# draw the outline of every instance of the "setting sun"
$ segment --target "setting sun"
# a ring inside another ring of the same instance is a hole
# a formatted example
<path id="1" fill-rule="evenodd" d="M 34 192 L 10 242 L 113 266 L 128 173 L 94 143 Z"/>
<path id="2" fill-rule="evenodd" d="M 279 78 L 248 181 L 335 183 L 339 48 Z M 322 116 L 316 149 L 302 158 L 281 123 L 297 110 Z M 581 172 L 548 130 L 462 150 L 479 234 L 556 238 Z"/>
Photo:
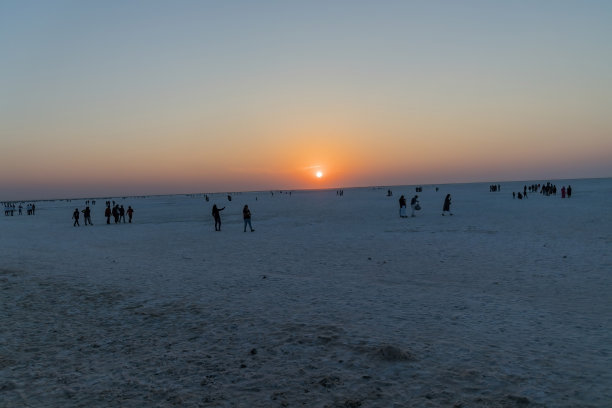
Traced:
<path id="1" fill-rule="evenodd" d="M 316 173 L 316 177 L 319 178 L 321 178 L 323 175 L 322 171 L 317 171 Z"/>

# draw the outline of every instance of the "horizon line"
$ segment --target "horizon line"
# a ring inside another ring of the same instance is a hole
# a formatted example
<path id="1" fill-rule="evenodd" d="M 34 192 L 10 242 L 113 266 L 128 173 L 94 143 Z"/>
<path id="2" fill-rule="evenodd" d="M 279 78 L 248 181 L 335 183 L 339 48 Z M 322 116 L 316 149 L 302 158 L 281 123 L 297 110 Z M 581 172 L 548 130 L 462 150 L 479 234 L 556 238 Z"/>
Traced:
<path id="1" fill-rule="evenodd" d="M 225 191 L 203 192 L 193 192 L 149 194 L 123 195 L 124 194 L 110 195 L 69 197 L 45 198 L 22 200 L 24 199 L 1 201 L 4 203 L 29 202 L 59 201 L 72 200 L 93 200 L 114 198 L 118 197 L 127 198 L 133 198 L 140 197 L 144 198 L 153 197 L 162 197 L 182 195 L 190 196 L 193 195 L 226 194 L 276 192 L 284 191 L 299 192 L 327 191 L 343 189 L 357 189 L 414 186 L 454 185 L 463 184 L 483 184 L 490 183 L 492 184 L 542 181 L 540 180 L 532 179 L 530 180 L 508 180 L 486 181 L 453 182 L 435 183 L 388 184 L 384 184 L 361 186 L 355 186 L 319 188 L 282 188 L 259 190 Z M 595 180 L 612 178 L 612 176 L 604 176 L 600 177 L 559 178 L 546 180 L 550 182 L 564 180 Z"/>

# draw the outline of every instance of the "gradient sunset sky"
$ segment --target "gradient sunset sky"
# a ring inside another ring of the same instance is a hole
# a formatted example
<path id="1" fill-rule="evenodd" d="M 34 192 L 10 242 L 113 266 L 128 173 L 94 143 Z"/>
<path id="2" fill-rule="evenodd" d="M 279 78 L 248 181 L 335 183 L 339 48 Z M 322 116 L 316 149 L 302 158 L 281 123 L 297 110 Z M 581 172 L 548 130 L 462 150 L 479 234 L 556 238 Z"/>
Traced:
<path id="1" fill-rule="evenodd" d="M 93 1 L 8 1 L 0 1 L 0 200 L 385 185 L 596 177 L 612 177 L 612 1 Z"/>

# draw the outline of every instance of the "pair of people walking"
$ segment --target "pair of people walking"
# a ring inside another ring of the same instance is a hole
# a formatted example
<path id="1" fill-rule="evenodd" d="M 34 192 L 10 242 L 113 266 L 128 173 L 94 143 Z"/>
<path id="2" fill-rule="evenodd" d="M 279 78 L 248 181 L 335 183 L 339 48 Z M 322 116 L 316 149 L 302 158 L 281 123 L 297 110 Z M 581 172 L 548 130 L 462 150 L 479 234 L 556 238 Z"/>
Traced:
<path id="1" fill-rule="evenodd" d="M 89 224 L 89 225 L 93 225 L 92 221 L 91 220 L 91 212 L 89 207 L 88 206 L 83 210 L 81 211 L 83 214 L 85 226 Z M 73 213 L 73 217 L 74 221 L 73 226 L 80 226 L 79 222 L 80 214 L 80 213 L 77 207 L 74 211 Z"/>
<path id="2" fill-rule="evenodd" d="M 399 212 L 401 218 L 408 218 L 407 213 L 407 201 L 404 195 L 401 195 L 399 202 L 400 209 Z M 415 196 L 411 198 L 411 217 L 415 217 L 415 211 L 417 211 L 421 209 L 418 199 L 418 195 L 415 195 Z"/>
<path id="3" fill-rule="evenodd" d="M 215 231 L 221 231 L 221 219 L 220 212 L 223 211 L 226 207 L 218 208 L 214 203 L 212 210 L 212 215 L 214 219 L 215 223 Z M 251 214 L 250 210 L 246 204 L 243 208 L 244 232 L 246 232 L 247 224 L 251 232 L 256 231 L 252 228 L 251 219 Z"/>

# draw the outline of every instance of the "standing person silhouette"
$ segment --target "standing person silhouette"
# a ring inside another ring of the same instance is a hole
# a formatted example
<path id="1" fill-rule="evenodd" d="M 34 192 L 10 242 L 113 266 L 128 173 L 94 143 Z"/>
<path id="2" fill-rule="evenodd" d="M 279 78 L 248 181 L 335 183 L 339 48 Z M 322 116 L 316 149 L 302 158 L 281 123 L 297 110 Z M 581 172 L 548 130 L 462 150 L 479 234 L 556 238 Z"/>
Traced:
<path id="1" fill-rule="evenodd" d="M 254 230 L 251 224 L 251 213 L 249 207 L 248 209 L 248 205 L 245 205 L 243 209 L 244 228 L 244 232 L 246 232 L 247 223 L 252 233 Z"/>
<path id="2" fill-rule="evenodd" d="M 216 205 L 217 204 L 214 204 L 212 210 L 212 214 L 214 218 L 215 222 L 215 231 L 221 231 L 221 222 L 220 211 L 224 210 L 226 208 L 224 207 L 219 209 Z"/>
<path id="3" fill-rule="evenodd" d="M 113 214 L 115 224 L 119 223 L 119 206 L 116 204 L 115 204 L 112 210 L 112 216 Z"/>
<path id="4" fill-rule="evenodd" d="M 128 206 L 127 212 L 129 221 L 130 224 L 132 221 L 132 219 L 134 211 L 131 207 L 132 206 Z"/>
<path id="5" fill-rule="evenodd" d="M 400 217 L 403 218 L 407 218 L 406 207 L 406 200 L 403 194 L 400 198 L 399 200 L 400 212 Z"/>
<path id="6" fill-rule="evenodd" d="M 107 224 L 110 224 L 110 218 L 112 214 L 110 206 L 110 204 L 107 204 L 107 206 L 105 210 L 105 216 L 107 219 Z"/>
<path id="7" fill-rule="evenodd" d="M 448 213 L 452 216 L 453 215 L 450 211 L 451 199 L 451 195 L 449 194 L 447 194 L 445 200 L 444 199 L 443 210 L 442 214 L 444 217 L 445 213 L 446 212 L 450 212 Z"/>

